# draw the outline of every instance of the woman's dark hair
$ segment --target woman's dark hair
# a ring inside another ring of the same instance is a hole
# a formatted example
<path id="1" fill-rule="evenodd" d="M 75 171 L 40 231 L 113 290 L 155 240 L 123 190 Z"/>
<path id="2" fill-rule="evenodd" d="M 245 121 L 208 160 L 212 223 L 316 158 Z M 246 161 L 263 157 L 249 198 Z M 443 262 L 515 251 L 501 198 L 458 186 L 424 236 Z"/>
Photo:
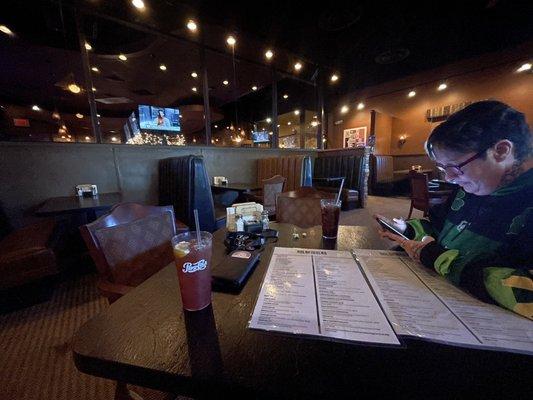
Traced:
<path id="1" fill-rule="evenodd" d="M 426 143 L 426 150 L 430 157 L 435 158 L 434 147 L 441 147 L 459 153 L 480 152 L 489 148 L 500 140 L 506 139 L 514 143 L 514 154 L 517 160 L 523 160 L 532 154 L 532 136 L 523 114 L 500 101 L 487 100 L 474 103 L 455 113 L 447 120 L 433 130 Z"/>

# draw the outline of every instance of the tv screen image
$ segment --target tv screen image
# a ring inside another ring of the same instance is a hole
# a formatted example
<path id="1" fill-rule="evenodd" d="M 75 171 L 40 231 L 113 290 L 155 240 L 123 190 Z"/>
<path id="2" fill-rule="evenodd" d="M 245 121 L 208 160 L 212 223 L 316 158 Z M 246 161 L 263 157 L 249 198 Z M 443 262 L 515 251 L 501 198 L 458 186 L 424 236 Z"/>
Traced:
<path id="1" fill-rule="evenodd" d="M 263 143 L 268 142 L 271 140 L 267 131 L 258 131 L 256 132 L 252 132 L 252 141 L 255 143 Z"/>
<path id="2" fill-rule="evenodd" d="M 145 105 L 139 105 L 139 120 L 141 129 L 152 130 L 170 131 L 181 132 L 179 109 L 167 108 Z"/>

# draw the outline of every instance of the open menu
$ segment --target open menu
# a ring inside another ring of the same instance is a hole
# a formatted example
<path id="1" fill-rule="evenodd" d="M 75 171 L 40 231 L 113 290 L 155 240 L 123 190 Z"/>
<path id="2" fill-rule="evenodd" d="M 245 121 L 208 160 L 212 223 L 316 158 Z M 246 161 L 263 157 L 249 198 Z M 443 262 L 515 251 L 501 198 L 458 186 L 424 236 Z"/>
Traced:
<path id="1" fill-rule="evenodd" d="M 400 345 L 398 337 L 419 339 L 461 346 L 533 354 L 533 322 L 494 305 L 484 303 L 467 294 L 444 279 L 401 253 L 392 251 L 370 250 L 354 250 L 353 255 L 345 251 L 303 249 L 278 247 L 274 251 L 249 324 L 252 329 L 268 330 L 326 338 L 386 345 Z"/>

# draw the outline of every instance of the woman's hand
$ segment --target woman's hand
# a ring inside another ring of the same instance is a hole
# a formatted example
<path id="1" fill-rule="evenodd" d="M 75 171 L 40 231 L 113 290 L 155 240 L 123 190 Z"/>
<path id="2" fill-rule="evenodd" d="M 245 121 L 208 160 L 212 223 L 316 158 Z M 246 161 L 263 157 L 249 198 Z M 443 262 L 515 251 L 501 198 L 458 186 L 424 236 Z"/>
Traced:
<path id="1" fill-rule="evenodd" d="M 429 243 L 435 240 L 433 237 L 428 236 L 424 236 L 421 241 L 408 240 L 400 236 L 385 230 L 379 228 L 379 233 L 382 238 L 387 238 L 398 243 L 407 253 L 412 259 L 416 261 L 420 261 L 420 253 L 423 247 Z"/>

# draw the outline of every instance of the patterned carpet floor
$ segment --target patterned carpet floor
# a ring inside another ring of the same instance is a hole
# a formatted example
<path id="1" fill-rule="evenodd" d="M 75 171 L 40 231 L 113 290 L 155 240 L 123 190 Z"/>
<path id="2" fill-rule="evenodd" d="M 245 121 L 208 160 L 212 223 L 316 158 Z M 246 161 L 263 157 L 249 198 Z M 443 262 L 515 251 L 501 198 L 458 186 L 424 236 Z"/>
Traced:
<path id="1" fill-rule="evenodd" d="M 107 301 L 97 293 L 95 274 L 90 274 L 67 279 L 57 285 L 50 300 L 24 309 L 0 316 L 0 381 L 3 385 L 0 389 L 0 399 L 19 400 L 78 400 L 113 399 L 115 385 L 113 381 L 94 377 L 78 372 L 72 359 L 70 340 L 81 325 L 107 307 Z M 390 217 L 407 215 L 410 202 L 406 199 L 384 198 L 370 196 L 366 208 L 342 213 L 340 223 L 346 225 L 362 225 L 372 223 L 371 214 L 378 212 Z M 137 388 L 133 389 L 145 399 L 160 399 L 164 397 L 162 393 Z"/>

